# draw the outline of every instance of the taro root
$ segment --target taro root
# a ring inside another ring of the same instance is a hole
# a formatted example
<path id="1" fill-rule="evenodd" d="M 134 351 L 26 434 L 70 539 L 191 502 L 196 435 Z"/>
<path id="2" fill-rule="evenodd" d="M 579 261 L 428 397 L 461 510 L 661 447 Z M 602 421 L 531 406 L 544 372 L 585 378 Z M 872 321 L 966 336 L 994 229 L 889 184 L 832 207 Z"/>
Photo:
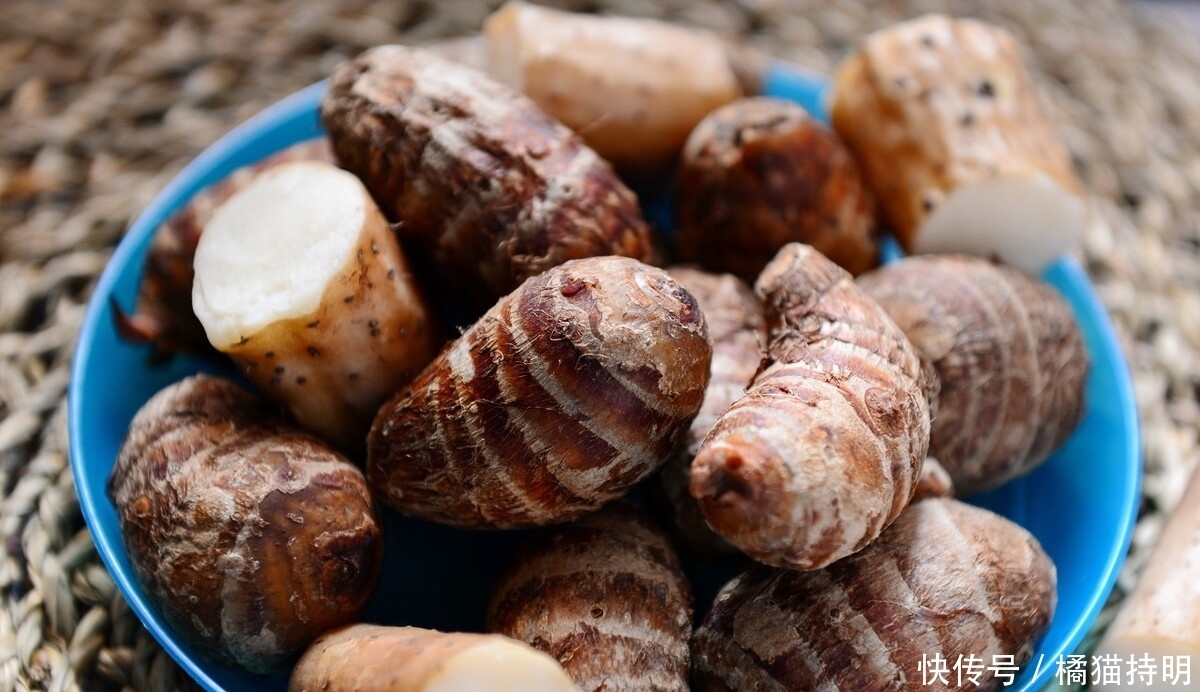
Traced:
<path id="1" fill-rule="evenodd" d="M 731 272 L 750 282 L 787 242 L 807 243 L 853 274 L 862 273 L 878 264 L 879 240 L 875 219 L 875 202 L 852 156 L 836 135 L 797 104 L 776 98 L 758 97 L 736 101 L 709 114 L 689 136 L 680 165 L 678 199 L 678 246 L 682 257 L 717 272 Z"/>
<path id="2" fill-rule="evenodd" d="M 708 526 L 695 499 L 689 494 L 690 466 L 703 440 L 723 412 L 743 394 L 759 368 L 765 352 L 766 328 L 762 305 L 748 284 L 731 274 L 717 274 L 690 267 L 668 267 L 669 274 L 695 298 L 708 326 L 713 348 L 710 378 L 700 410 L 690 427 L 679 450 L 664 464 L 657 478 L 656 497 L 670 515 L 670 525 L 689 548 L 708 556 L 729 556 L 738 551 Z"/>
<path id="3" fill-rule="evenodd" d="M 680 442 L 700 407 L 708 381 L 712 352 L 706 325 L 693 297 L 664 271 L 629 258 L 610 256 L 570 261 L 529 279 L 497 304 L 439 355 L 418 377 L 382 407 L 368 437 L 367 476 L 381 499 L 405 514 L 454 526 L 512 528 L 565 522 L 595 510 L 654 473 Z"/>
<path id="4" fill-rule="evenodd" d="M 761 273 L 754 289 L 765 306 L 768 330 L 767 358 L 745 394 L 717 420 L 692 463 L 690 488 L 712 529 L 752 558 L 768 564 L 799 569 L 816 569 L 862 549 L 896 518 L 912 498 L 928 446 L 930 401 L 937 386 L 910 342 L 882 308 L 855 284 L 850 274 L 807 245 L 791 243 Z"/>
<path id="5" fill-rule="evenodd" d="M 602 255 L 621 255 L 649 261 L 652 252 L 651 239 L 634 194 L 618 179 L 611 168 L 573 132 L 555 120 L 525 96 L 471 67 L 439 57 L 431 51 L 394 45 L 374 47 L 336 68 L 321 106 L 321 116 L 340 164 L 361 178 L 396 228 L 404 246 L 441 295 L 458 294 L 482 311 L 530 277 L 570 259 Z"/>
<path id="6" fill-rule="evenodd" d="M 948 472 L 935 457 L 927 457 L 923 462 L 921 471 L 912 500 L 913 502 L 936 497 L 955 497 L 955 488 L 953 480 Z"/>
<path id="7" fill-rule="evenodd" d="M 1019 667 L 1031 658 L 1035 642 L 1048 628 L 1057 600 L 1056 567 L 1033 536 L 1019 526 L 994 513 L 947 497 L 913 503 L 869 548 L 820 570 L 800 572 L 755 565 L 724 586 L 693 640 L 696 692 L 827 690 L 831 692 L 890 690 L 898 692 L 993 691 L 1012 683 Z M 981 662 L 975 679 L 951 671 L 940 678 L 932 672 L 939 658 L 948 668 L 965 659 Z"/>
<path id="8" fill-rule="evenodd" d="M 1200 610 L 1200 595 L 1196 587 L 1196 569 L 1200 562 L 1200 471 L 1193 470 L 1183 495 L 1168 517 L 1133 590 L 1120 605 L 1115 618 L 1107 629 L 1095 652 L 1104 661 L 1120 660 L 1122 670 L 1129 670 L 1127 661 L 1148 659 L 1159 665 L 1158 674 L 1138 678 L 1139 685 L 1125 685 L 1131 681 L 1123 675 L 1116 681 L 1098 675 L 1094 677 L 1092 687 L 1098 689 L 1166 690 L 1192 686 L 1190 664 L 1200 658 L 1200 623 L 1195 616 Z"/>
<path id="9" fill-rule="evenodd" d="M 358 455 L 378 407 L 418 373 L 434 357 L 442 340 L 442 330 L 428 306 L 392 229 L 360 181 L 351 174 L 326 163 L 296 162 L 266 170 L 215 211 L 196 249 L 193 306 L 213 346 L 230 356 L 263 394 L 284 404 L 301 425 L 323 436 L 346 453 Z"/>
<path id="10" fill-rule="evenodd" d="M 281 164 L 296 161 L 333 162 L 333 154 L 327 138 L 319 137 L 292 145 L 261 161 L 238 169 L 216 183 L 199 192 L 155 230 L 145 258 L 135 313 L 127 315 L 119 306 L 113 305 L 118 334 L 129 341 L 149 343 L 162 353 L 180 352 L 204 355 L 214 352 L 202 325 L 192 309 L 193 259 L 200 236 L 216 208 L 264 171 Z"/>
<path id="11" fill-rule="evenodd" d="M 857 278 L 860 286 L 879 302 L 936 370 L 940 385 L 937 414 L 932 422 L 929 452 L 950 474 L 957 494 L 968 495 L 992 489 L 1037 467 L 1067 440 L 1085 413 L 1085 388 L 1091 360 L 1070 304 L 1049 284 L 1016 269 L 968 255 L 941 256 L 910 256 Z"/>
<path id="12" fill-rule="evenodd" d="M 1082 237 L 1086 211 L 1081 185 L 1067 150 L 1044 111 L 1017 42 L 1010 32 L 977 20 L 928 15 L 872 33 L 836 72 L 831 111 L 833 127 L 855 156 L 878 201 L 888 226 L 908 253 L 963 252 L 998 258 L 1028 271 L 1039 271 Z"/>
<path id="13" fill-rule="evenodd" d="M 553 659 L 525 644 L 500 635 L 436 631 L 423 628 L 356 624 L 324 634 L 312 644 L 296 664 L 289 678 L 288 692 L 471 692 L 481 690 L 492 692 L 579 692 L 570 678 Z"/>
<path id="14" fill-rule="evenodd" d="M 530 536 L 494 589 L 487 617 L 487 630 L 521 640 L 558 659 L 582 692 L 640 692 L 647 690 L 687 692 L 690 666 L 689 642 L 692 632 L 692 600 L 690 588 L 679 561 L 664 532 L 631 503 L 615 503 L 569 524 L 544 529 Z"/>
<path id="15" fill-rule="evenodd" d="M 134 417 L 108 483 L 108 494 L 115 506 L 129 560 L 144 591 L 174 631 L 207 657 L 254 672 L 266 672 L 285 666 L 322 632 L 357 620 L 372 589 L 382 558 L 381 530 L 362 471 L 317 438 L 292 427 L 274 414 L 275 409 L 231 381 L 199 374 L 169 386 L 152 397 Z"/>
<path id="16" fill-rule="evenodd" d="M 709 112 L 743 95 L 728 46 L 712 32 L 645 18 L 620 17 L 568 12 L 512 0 L 495 12 L 484 25 L 488 71 L 499 80 L 525 93 L 545 111 L 579 133 L 598 154 L 613 164 L 622 174 L 636 178 L 665 174 L 673 168 L 690 130 Z"/>

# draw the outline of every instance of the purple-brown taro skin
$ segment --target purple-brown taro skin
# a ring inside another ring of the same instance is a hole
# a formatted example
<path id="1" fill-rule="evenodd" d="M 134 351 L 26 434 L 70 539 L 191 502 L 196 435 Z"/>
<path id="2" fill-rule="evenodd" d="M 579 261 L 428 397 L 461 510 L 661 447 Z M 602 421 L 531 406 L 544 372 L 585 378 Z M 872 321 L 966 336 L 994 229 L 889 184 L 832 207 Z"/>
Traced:
<path id="1" fill-rule="evenodd" d="M 678 200 L 679 250 L 685 260 L 698 262 L 712 271 L 733 273 L 751 283 L 781 247 L 790 242 L 807 243 L 856 276 L 878 264 L 879 236 L 875 216 L 875 202 L 848 150 L 832 131 L 815 120 L 803 107 L 789 101 L 766 97 L 741 99 L 711 112 L 691 133 L 684 149 L 680 168 Z"/>
<path id="2" fill-rule="evenodd" d="M 688 266 L 668 267 L 668 273 L 695 297 L 708 326 L 713 345 L 713 353 L 710 380 L 700 411 L 692 423 L 682 445 L 667 461 L 659 472 L 655 496 L 670 514 L 670 524 L 684 544 L 703 555 L 713 557 L 728 557 L 740 555 L 739 551 L 718 535 L 708 526 L 695 499 L 688 492 L 691 463 L 705 437 L 723 412 L 743 394 L 759 368 L 765 352 L 766 325 L 762 304 L 746 282 L 729 273 L 719 274 Z"/>
<path id="3" fill-rule="evenodd" d="M 214 660 L 260 673 L 284 667 L 323 631 L 356 621 L 373 587 L 382 559 L 382 536 L 375 509 L 361 471 L 314 436 L 293 430 L 274 415 L 274 409 L 229 380 L 199 374 L 171 385 L 151 398 L 134 417 L 109 481 L 108 493 L 116 508 L 128 557 L 148 597 L 178 634 Z"/>
<path id="4" fill-rule="evenodd" d="M 418 377 L 381 408 L 368 437 L 367 476 L 379 498 L 405 514 L 453 526 L 509 528 L 561 523 L 595 510 L 653 473 L 680 443 L 701 404 L 709 378 L 712 349 L 706 324 L 693 297 L 664 271 L 629 258 L 610 256 L 569 261 L 530 279 L 498 303 L 432 362 Z"/>
<path id="5" fill-rule="evenodd" d="M 881 304 L 935 368 L 940 382 L 938 413 L 932 422 L 929 454 L 937 459 L 952 478 L 956 494 L 965 496 L 993 489 L 1036 468 L 1067 440 L 1084 415 L 1086 382 L 1091 363 L 1082 334 L 1069 303 L 1048 283 L 1008 266 L 967 255 L 913 255 L 858 277 L 859 285 Z"/>
<path id="6" fill-rule="evenodd" d="M 817 569 L 863 548 L 897 517 L 913 496 L 928 446 L 930 401 L 934 398 L 937 382 L 903 333 L 879 306 L 855 284 L 850 274 L 806 244 L 787 244 L 758 277 L 754 289 L 764 306 L 768 333 L 767 356 L 743 397 L 734 402 L 713 425 L 692 462 L 689 492 L 698 502 L 710 527 L 753 559 L 772 565 L 800 569 Z"/>
<path id="7" fill-rule="evenodd" d="M 396 228 L 416 267 L 433 264 L 433 277 L 449 290 L 461 291 L 483 310 L 528 278 L 570 259 L 613 254 L 650 261 L 653 245 L 635 196 L 617 177 L 611 167 L 570 130 L 546 114 L 532 100 L 475 69 L 418 48 L 390 45 L 371 48 L 335 70 L 320 113 L 340 164 L 361 178 Z"/>
<path id="8" fill-rule="evenodd" d="M 618 501 L 577 521 L 532 533 L 496 585 L 488 611 L 487 631 L 503 634 L 525 642 L 557 659 L 582 692 L 642 692 L 646 690 L 687 692 L 690 663 L 689 643 L 692 632 L 692 594 L 679 560 L 665 533 L 634 505 Z"/>
<path id="9" fill-rule="evenodd" d="M 821 690 L 831 692 L 899 692 L 994 691 L 1011 681 L 991 666 L 1028 662 L 1035 643 L 1048 627 L 1057 602 L 1056 568 L 1036 540 L 1020 526 L 996 514 L 949 498 L 931 498 L 911 505 L 869 548 L 821 570 L 803 572 L 754 566 L 723 587 L 693 640 L 694 690 L 698 692 L 791 692 L 795 690 Z M 982 661 L 976 681 L 952 671 L 942 679 L 930 674 L 929 661 L 939 656 L 950 666 L 961 660 Z"/>

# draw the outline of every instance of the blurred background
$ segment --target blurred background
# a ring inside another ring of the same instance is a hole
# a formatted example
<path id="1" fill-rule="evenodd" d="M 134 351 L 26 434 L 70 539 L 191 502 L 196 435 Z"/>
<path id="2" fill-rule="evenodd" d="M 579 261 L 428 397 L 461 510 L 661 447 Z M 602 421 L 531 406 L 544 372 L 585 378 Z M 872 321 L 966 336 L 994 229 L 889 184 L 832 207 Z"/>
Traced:
<path id="1" fill-rule="evenodd" d="M 1144 0 L 1143 4 L 1155 11 L 1162 11 L 1184 23 L 1194 30 L 1200 30 L 1200 7 L 1192 0 Z"/>
<path id="2" fill-rule="evenodd" d="M 131 220 L 184 164 L 227 131 L 273 102 L 328 75 L 333 65 L 369 46 L 389 42 L 417 43 L 475 32 L 499 2 L 394 0 L 336 2 L 168 0 L 0 0 L 0 690 L 177 689 L 188 684 L 133 619 L 97 558 L 78 511 L 66 456 L 64 399 L 74 339 L 91 287 Z M 1114 604 L 1126 593 L 1200 454 L 1200 139 L 1200 6 L 1181 2 L 1022 0 L 939 0 L 832 2 L 821 0 L 580 0 L 548 3 L 562 8 L 664 18 L 709 29 L 814 70 L 828 72 L 869 31 L 929 11 L 978 16 L 1011 29 L 1025 45 L 1053 117 L 1095 202 L 1096 218 L 1078 254 L 1112 316 L 1133 371 L 1146 444 L 1145 496 L 1132 552 L 1113 597 Z"/>

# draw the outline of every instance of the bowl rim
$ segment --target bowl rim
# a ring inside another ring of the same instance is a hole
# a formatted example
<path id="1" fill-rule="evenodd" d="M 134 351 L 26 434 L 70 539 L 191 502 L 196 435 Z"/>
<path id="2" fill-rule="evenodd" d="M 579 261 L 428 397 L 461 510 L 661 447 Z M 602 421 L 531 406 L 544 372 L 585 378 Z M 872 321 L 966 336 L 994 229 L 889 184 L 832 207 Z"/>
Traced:
<path id="1" fill-rule="evenodd" d="M 139 213 L 118 244 L 93 288 L 76 341 L 77 345 L 94 343 L 109 304 L 113 300 L 118 279 L 132 260 L 141 256 L 152 239 L 159 220 L 168 218 L 198 192 L 238 166 L 228 161 L 231 152 L 252 151 L 254 143 L 263 131 L 270 130 L 295 117 L 297 112 L 314 111 L 329 81 L 322 80 L 273 103 L 220 137 L 184 166 L 155 196 L 149 205 Z M 107 497 L 96 497 L 76 460 L 84 457 L 81 426 L 86 414 L 82 409 L 81 385 L 86 380 L 87 352 L 79 347 L 72 355 L 67 396 L 68 459 L 81 511 L 99 555 L 119 591 L 148 632 L 183 670 L 205 689 L 218 692 L 223 689 L 203 668 L 191 664 L 189 654 L 183 650 L 176 635 L 165 628 L 160 615 L 149 603 L 133 575 L 116 562 L 118 551 L 124 551 L 118 537 L 91 528 L 101 524 L 97 514 L 98 503 L 108 503 Z"/>
<path id="2" fill-rule="evenodd" d="M 1062 657 L 1072 654 L 1080 645 L 1103 609 L 1114 587 L 1131 545 L 1141 499 L 1144 470 L 1144 448 L 1139 415 L 1128 362 L 1123 352 L 1114 326 L 1088 275 L 1079 262 L 1072 257 L 1063 257 L 1050 267 L 1049 272 L 1059 272 L 1080 291 L 1075 304 L 1088 319 L 1083 321 L 1099 332 L 1100 353 L 1092 353 L 1094 369 L 1098 360 L 1106 361 L 1115 377 L 1114 382 L 1117 405 L 1122 414 L 1122 422 L 1129 425 L 1121 457 L 1132 462 L 1125 464 L 1124 492 L 1119 503 L 1127 509 L 1119 516 L 1117 537 L 1105 559 L 1105 579 L 1093 589 L 1085 609 L 1057 651 L 1051 653 L 1055 658 L 1030 681 L 1030 689 L 1038 689 L 1050 680 Z"/>
<path id="3" fill-rule="evenodd" d="M 279 100 L 226 133 L 182 168 L 138 215 L 117 246 L 93 288 L 75 344 L 93 344 L 124 267 L 146 250 L 159 223 L 183 205 L 197 192 L 239 166 L 262 158 L 277 148 L 255 148 L 255 141 L 264 133 L 303 113 L 315 113 L 329 80 L 322 80 Z M 1077 619 L 1059 647 L 1049 653 L 1052 661 L 1039 661 L 1038 671 L 1024 670 L 1013 689 L 1034 691 L 1046 683 L 1054 673 L 1054 664 L 1077 649 L 1099 615 L 1112 591 L 1132 540 L 1142 488 L 1144 454 L 1141 428 L 1129 366 L 1113 325 L 1085 270 L 1072 256 L 1064 255 L 1050 268 L 1081 290 L 1076 305 L 1099 332 L 1100 353 L 1093 355 L 1093 362 L 1103 360 L 1113 371 L 1117 402 L 1123 423 L 1128 424 L 1122 458 L 1127 460 L 1120 506 L 1125 508 L 1118 525 L 1119 532 L 1105 558 L 1105 580 L 1093 589 L 1082 617 Z M 91 533 L 101 559 L 120 592 L 145 628 L 181 668 L 205 689 L 219 692 L 225 689 L 203 668 L 196 664 L 145 597 L 134 576 L 117 563 L 119 537 L 97 530 Z M 83 459 L 81 388 L 86 378 L 87 353 L 80 347 L 72 355 L 67 397 L 68 457 L 83 518 L 90 529 L 101 524 L 96 509 L 108 499 L 94 494 L 77 459 Z M 782 61 L 773 62 L 764 81 L 763 92 L 794 99 L 822 117 L 830 86 L 828 78 Z M 241 153 L 241 160 L 231 160 L 232 152 Z"/>

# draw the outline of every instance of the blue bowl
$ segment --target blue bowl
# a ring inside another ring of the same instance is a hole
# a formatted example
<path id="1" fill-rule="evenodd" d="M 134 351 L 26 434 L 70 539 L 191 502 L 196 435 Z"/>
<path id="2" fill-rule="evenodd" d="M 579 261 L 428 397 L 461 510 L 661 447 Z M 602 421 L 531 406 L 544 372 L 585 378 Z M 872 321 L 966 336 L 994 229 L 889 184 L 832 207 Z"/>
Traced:
<path id="1" fill-rule="evenodd" d="M 195 193 L 239 167 L 258 160 L 289 145 L 322 134 L 317 112 L 324 85 L 320 82 L 276 104 L 228 134 L 194 160 L 160 194 L 130 228 L 98 282 L 79 337 L 69 390 L 70 459 L 81 507 L 101 557 L 130 606 L 163 648 L 204 688 L 211 691 L 285 690 L 287 677 L 255 675 L 214 664 L 172 632 L 138 584 L 124 548 L 115 511 L 105 494 L 106 484 L 122 439 L 135 412 L 155 391 L 190 374 L 214 367 L 183 356 L 159 363 L 147 348 L 120 340 L 114 328 L 113 304 L 133 307 L 143 262 L 153 231 Z M 1087 414 L 1077 432 L 1053 458 L 1029 475 L 973 500 L 1024 525 L 1039 539 L 1059 568 L 1058 609 L 1031 662 L 1009 690 L 1036 690 L 1055 675 L 1059 660 L 1078 646 L 1106 600 L 1128 548 L 1140 495 L 1141 445 L 1129 373 L 1108 317 L 1079 264 L 1063 257 L 1044 275 L 1070 302 L 1083 330 L 1094 365 L 1087 386 Z M 389 542 L 382 577 L 363 617 L 372 622 L 416 625 L 454 630 L 480 630 L 488 591 L 495 572 L 522 533 L 463 532 L 409 520 L 385 511 L 384 522 Z M 765 93 L 796 100 L 813 112 L 823 114 L 826 79 L 778 64 L 766 79 Z M 701 601 L 717 587 L 715 582 L 697 585 Z"/>

